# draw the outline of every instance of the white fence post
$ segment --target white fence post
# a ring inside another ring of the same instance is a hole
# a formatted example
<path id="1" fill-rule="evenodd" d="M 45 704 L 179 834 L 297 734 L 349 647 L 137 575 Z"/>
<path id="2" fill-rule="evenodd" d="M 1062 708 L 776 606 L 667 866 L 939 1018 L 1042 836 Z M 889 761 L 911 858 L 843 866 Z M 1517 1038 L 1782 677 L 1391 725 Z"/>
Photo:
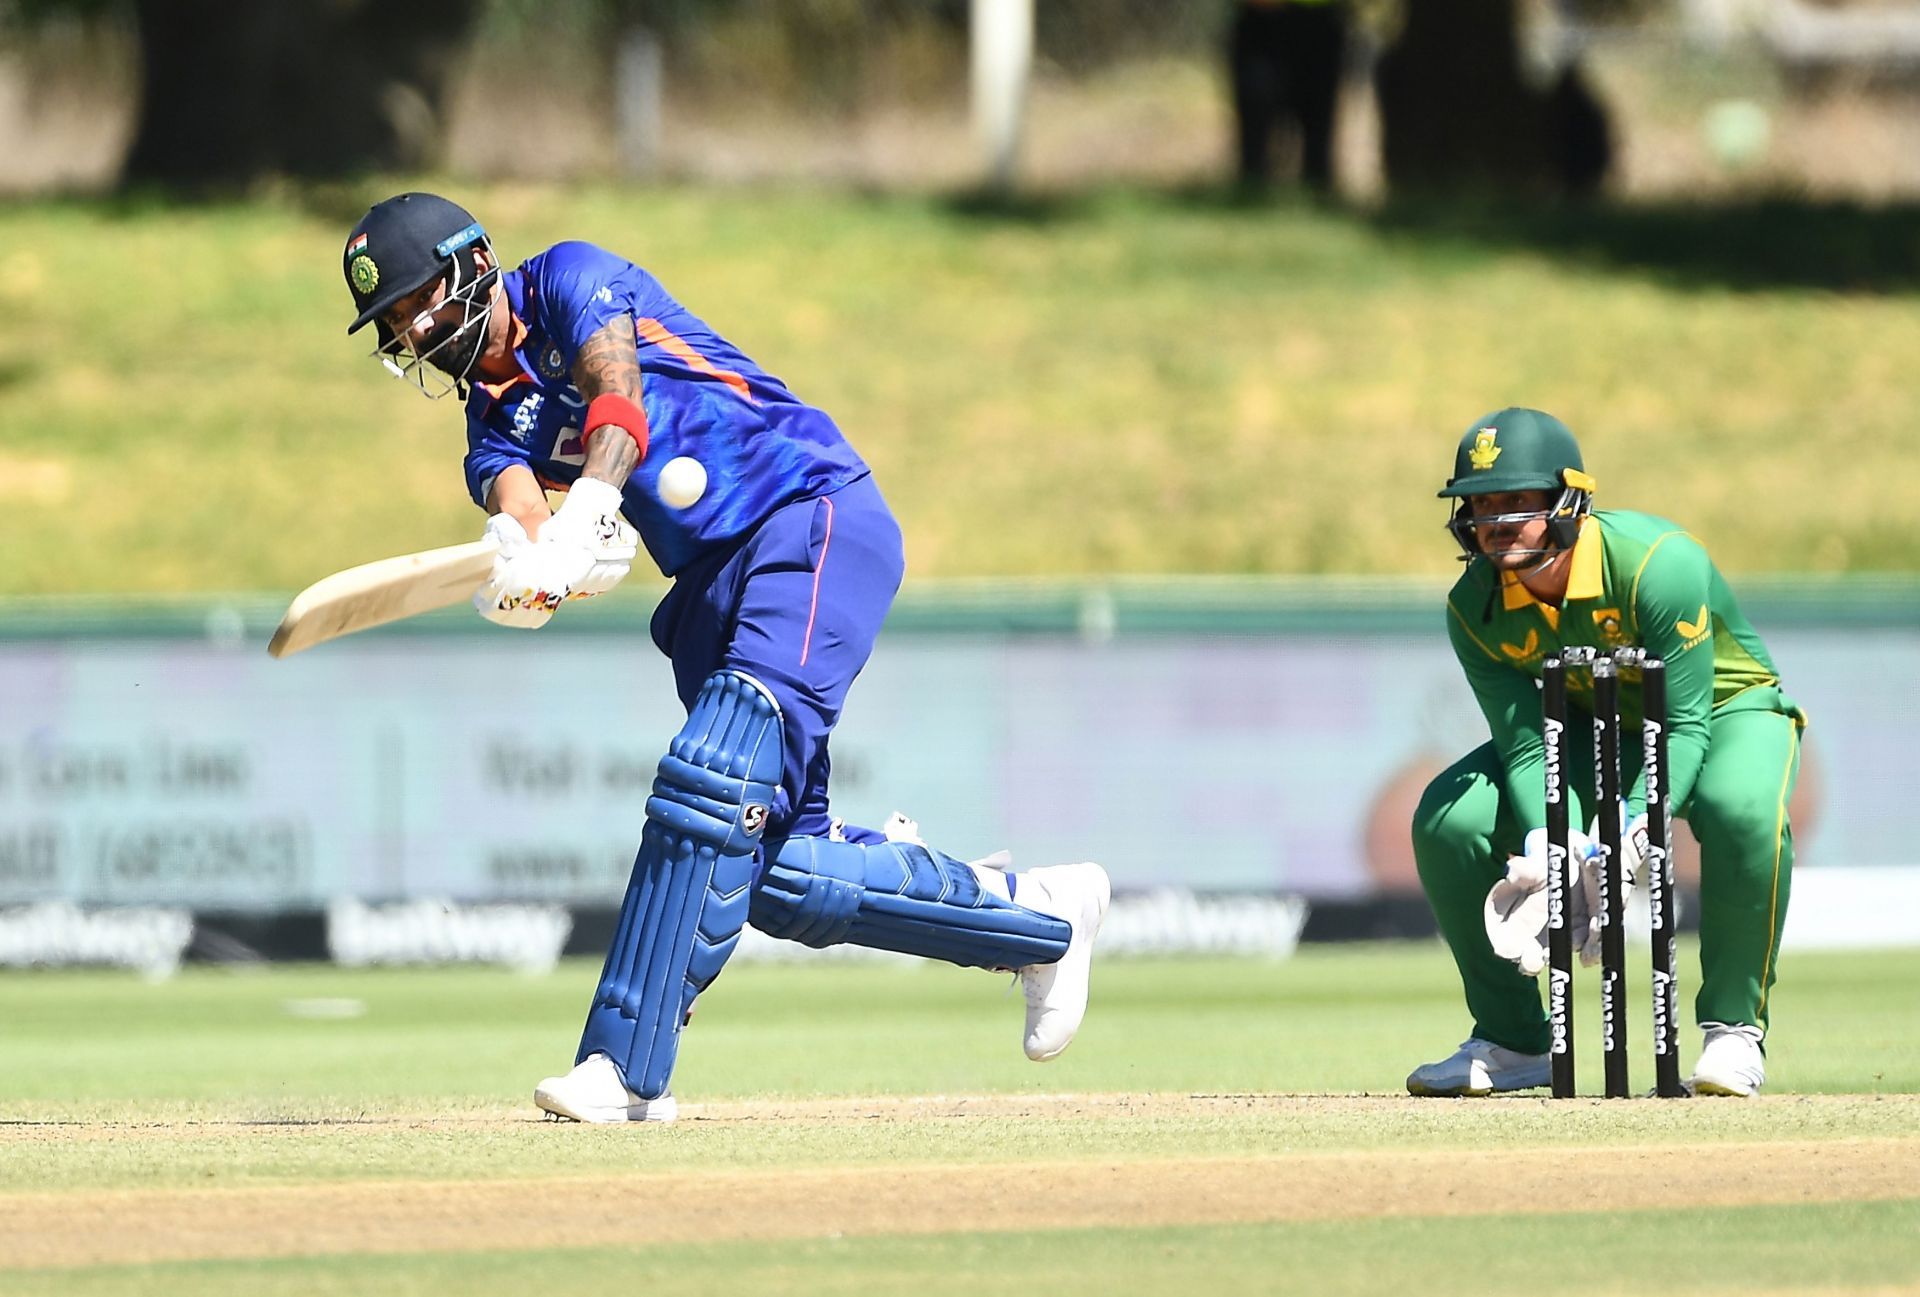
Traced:
<path id="1" fill-rule="evenodd" d="M 971 55 L 973 115 L 976 133 L 985 153 L 988 185 L 1001 191 L 1012 189 L 1016 179 L 1023 128 L 1024 110 L 1033 57 L 1034 33 L 1033 0 L 971 0 Z"/>

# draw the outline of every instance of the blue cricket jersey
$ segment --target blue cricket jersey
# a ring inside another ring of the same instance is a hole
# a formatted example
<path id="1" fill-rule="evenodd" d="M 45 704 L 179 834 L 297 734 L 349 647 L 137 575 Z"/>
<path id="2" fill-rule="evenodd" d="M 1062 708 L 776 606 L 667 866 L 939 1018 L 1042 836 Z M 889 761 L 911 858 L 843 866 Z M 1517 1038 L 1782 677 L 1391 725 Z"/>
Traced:
<path id="1" fill-rule="evenodd" d="M 562 242 L 501 276 L 513 316 L 514 353 L 522 374 L 502 384 L 474 384 L 466 404 L 468 448 L 463 467 L 471 496 L 483 506 L 497 476 L 511 464 L 527 465 L 545 485 L 563 489 L 577 479 L 586 458 L 581 432 L 587 403 L 570 380 L 571 367 L 583 342 L 617 316 L 633 320 L 650 448 L 623 487 L 623 511 L 662 573 L 673 577 L 698 558 L 730 547 L 785 503 L 827 495 L 869 472 L 830 417 L 804 402 L 672 298 L 651 274 L 620 257 L 584 242 Z M 657 497 L 659 467 L 682 454 L 696 459 L 708 472 L 705 496 L 684 511 L 669 510 Z"/>

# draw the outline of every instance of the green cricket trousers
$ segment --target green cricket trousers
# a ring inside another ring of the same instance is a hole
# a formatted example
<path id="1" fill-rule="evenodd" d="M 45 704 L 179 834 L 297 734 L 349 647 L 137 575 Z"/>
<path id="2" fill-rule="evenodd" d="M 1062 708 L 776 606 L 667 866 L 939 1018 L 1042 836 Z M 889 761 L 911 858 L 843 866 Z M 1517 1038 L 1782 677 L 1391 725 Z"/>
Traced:
<path id="1" fill-rule="evenodd" d="M 1798 773 L 1803 716 L 1777 690 L 1770 688 L 1741 695 L 1712 714 L 1706 758 L 1686 803 L 1678 811 L 1700 844 L 1700 987 L 1695 1000 L 1696 1021 L 1768 1026 L 1768 1001 L 1788 899 L 1793 847 L 1787 807 Z M 1521 852 L 1526 827 L 1518 822 L 1504 792 L 1504 768 L 1491 742 L 1475 749 L 1429 783 L 1414 816 L 1411 836 L 1420 879 L 1462 978 L 1475 1036 L 1516 1051 L 1538 1055 L 1549 1049 L 1549 1028 L 1537 981 L 1491 951 L 1482 913 L 1489 888 L 1505 874 L 1507 856 Z M 1578 805 L 1594 806 L 1589 716 L 1570 707 L 1573 758 L 1567 775 Z M 1622 786 L 1630 786 L 1639 769 L 1638 744 L 1624 744 Z"/>

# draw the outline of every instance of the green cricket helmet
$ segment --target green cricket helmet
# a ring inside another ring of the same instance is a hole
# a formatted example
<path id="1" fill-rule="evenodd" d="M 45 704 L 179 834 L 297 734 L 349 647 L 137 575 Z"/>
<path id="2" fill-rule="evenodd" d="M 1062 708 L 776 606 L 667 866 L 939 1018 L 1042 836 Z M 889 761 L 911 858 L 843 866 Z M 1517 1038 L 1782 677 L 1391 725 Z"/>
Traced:
<path id="1" fill-rule="evenodd" d="M 1577 541 L 1581 520 L 1591 511 L 1595 480 L 1585 472 L 1581 452 L 1572 432 L 1559 419 L 1538 410 L 1511 406 L 1481 418 L 1463 435 L 1457 448 L 1453 474 L 1438 496 L 1461 501 L 1446 526 L 1461 546 L 1468 561 L 1482 554 L 1474 531 L 1477 525 L 1520 522 L 1543 516 L 1547 519 L 1547 547 L 1536 552 L 1545 558 L 1571 547 Z M 1549 508 L 1544 511 L 1474 517 L 1468 496 L 1532 490 L 1558 492 Z"/>

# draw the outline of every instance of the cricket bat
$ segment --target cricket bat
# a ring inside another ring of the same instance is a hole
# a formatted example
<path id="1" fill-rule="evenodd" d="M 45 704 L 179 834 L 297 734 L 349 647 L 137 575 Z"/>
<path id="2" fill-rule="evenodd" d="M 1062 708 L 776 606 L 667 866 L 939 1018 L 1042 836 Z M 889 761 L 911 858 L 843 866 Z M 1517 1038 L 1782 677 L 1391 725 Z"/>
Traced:
<path id="1" fill-rule="evenodd" d="M 488 539 L 370 562 L 326 577 L 295 596 L 268 645 L 269 654 L 278 659 L 332 639 L 467 600 L 489 576 L 498 547 Z"/>

